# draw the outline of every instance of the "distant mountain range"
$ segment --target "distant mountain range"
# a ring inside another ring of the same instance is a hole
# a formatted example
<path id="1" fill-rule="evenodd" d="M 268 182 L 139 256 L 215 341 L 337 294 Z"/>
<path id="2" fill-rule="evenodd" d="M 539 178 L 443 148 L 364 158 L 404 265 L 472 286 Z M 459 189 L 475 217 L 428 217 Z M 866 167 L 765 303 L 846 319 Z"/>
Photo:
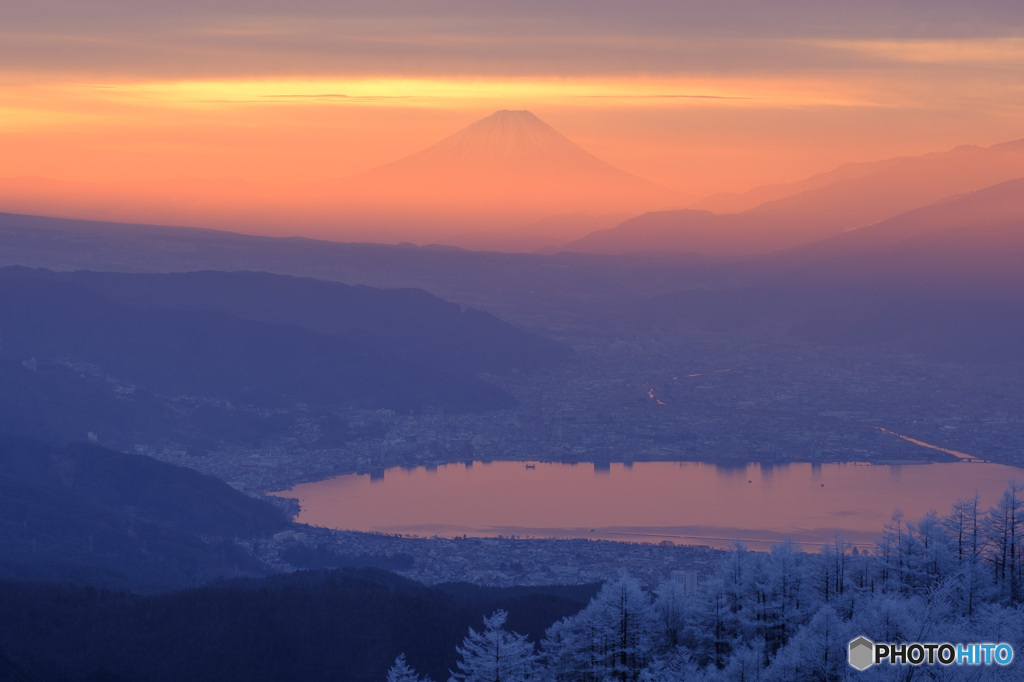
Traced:
<path id="1" fill-rule="evenodd" d="M 610 311 L 634 293 L 655 293 L 690 285 L 708 275 L 706 259 L 669 255 L 653 267 L 650 257 L 616 257 L 570 253 L 551 256 L 468 251 L 452 247 L 343 243 L 297 238 L 275 238 L 204 229 L 101 222 L 7 214 L 0 214 L 0 264 L 67 270 L 85 269 L 101 271 L 162 273 L 205 270 L 251 270 L 382 287 L 411 287 L 424 289 L 435 295 L 530 325 L 539 317 L 556 316 L 567 324 L 582 311 Z"/>
<path id="2" fill-rule="evenodd" d="M 992 325 L 976 323 L 983 310 L 1012 321 L 1024 278 L 1024 140 L 987 147 L 959 147 L 948 152 L 845 166 L 801 183 L 755 191 L 739 202 L 777 197 L 740 213 L 717 214 L 697 209 L 647 213 L 574 241 L 555 255 L 483 253 L 452 248 L 329 243 L 300 239 L 275 239 L 193 229 L 98 223 L 0 214 L 0 263 L 66 268 L 160 271 L 245 268 L 383 286 L 410 286 L 533 324 L 573 326 L 575 320 L 611 319 L 645 309 L 637 301 L 679 294 L 681 311 L 703 295 L 727 311 L 772 310 L 775 305 L 753 290 L 776 291 L 782 300 L 807 302 L 806 310 L 833 311 L 850 304 L 864 313 L 857 319 L 865 328 L 889 306 L 885 292 L 932 317 L 916 326 L 943 336 L 940 297 L 956 294 L 956 320 L 980 330 Z M 509 113 L 381 173 L 412 173 L 424 165 L 456 160 L 484 164 L 473 153 L 534 163 L 534 122 L 522 112 Z M 961 333 L 955 349 L 941 352 L 971 356 L 967 334 Z M 672 306 L 663 301 L 652 303 L 651 324 Z M 814 302 L 798 292 L 803 288 L 821 291 Z M 905 321 L 919 319 L 899 309 L 889 313 Z M 514 132 L 494 137 L 487 131 L 505 126 Z M 1004 325 L 990 330 L 995 336 L 1013 331 Z M 800 306 L 780 317 L 793 320 Z M 979 304 L 987 296 L 1003 303 Z M 505 147 L 498 140 L 521 140 Z M 589 219 L 576 215 L 577 227 Z M 540 127 L 537 136 L 551 136 Z"/>
<path id="3" fill-rule="evenodd" d="M 591 234 L 563 246 L 563 250 L 607 254 L 635 252 L 693 252 L 730 258 L 764 254 L 796 247 L 873 224 L 946 199 L 1024 176 L 1024 140 L 987 147 L 959 147 L 949 152 L 844 167 L 798 184 L 753 190 L 747 197 L 760 199 L 783 195 L 738 213 L 716 214 L 696 207 L 729 208 L 722 200 L 698 202 L 694 208 L 645 214 L 626 221 L 616 227 Z M 736 200 L 734 207 L 745 207 L 747 202 Z"/>
<path id="4" fill-rule="evenodd" d="M 740 258 L 783 251 L 874 224 L 946 199 L 1024 177 L 1024 139 L 986 147 L 962 146 L 942 152 L 845 165 L 798 182 L 758 187 L 742 194 L 720 194 L 697 201 L 616 168 L 591 155 L 530 112 L 500 110 L 425 149 L 394 162 L 341 180 L 277 188 L 232 180 L 183 179 L 115 188 L 28 178 L 0 179 L 0 210 L 105 220 L 173 223 L 265 234 L 298 234 L 348 242 L 443 244 L 482 250 L 555 253 L 561 251 L 601 254 L 646 253 L 691 253 L 716 258 Z"/>
<path id="5" fill-rule="evenodd" d="M 384 285 L 415 285 L 473 305 L 499 311 L 524 324 L 571 330 L 577 325 L 632 324 L 749 327 L 765 323 L 779 325 L 804 338 L 830 343 L 886 343 L 962 360 L 1017 357 L 1016 330 L 1024 285 L 1020 179 L 909 212 L 872 226 L 776 254 L 733 261 L 715 261 L 676 254 L 593 255 L 565 253 L 552 256 L 471 252 L 457 249 L 334 243 L 295 239 L 277 239 L 181 228 L 135 226 L 0 215 L 0 261 L 69 268 L 173 270 L 242 267 Z M 151 297 L 165 307 L 196 308 L 202 299 L 233 320 L 296 326 L 303 332 L 328 332 L 342 317 L 321 306 L 303 319 L 302 307 L 288 301 L 319 300 L 318 283 L 284 280 L 290 294 L 277 303 L 245 274 L 233 280 L 243 293 L 249 286 L 269 303 L 257 314 L 246 311 L 230 288 L 209 297 L 203 288 L 224 275 L 196 272 L 188 285 L 176 282 L 180 274 L 146 280 L 120 275 L 68 274 L 65 281 L 99 288 L 129 304 Z M 248 424 L 240 413 L 208 426 L 263 437 L 268 423 Z M 83 433 L 92 406 L 102 405 L 103 390 L 95 388 L 82 411 L 69 410 L 68 427 Z M 510 366 L 490 355 L 485 337 L 475 337 L 482 360 L 470 366 Z M 40 377 L 24 371 L 20 364 L 27 356 L 12 361 L 13 378 Z M 381 334 L 399 327 L 380 321 L 374 323 Z"/>
<path id="6" fill-rule="evenodd" d="M 0 268 L 0 430 L 57 442 L 91 439 L 113 447 L 130 448 L 136 443 L 175 443 L 203 448 L 219 442 L 249 444 L 291 433 L 288 417 L 273 411 L 302 403 L 316 415 L 331 408 L 484 410 L 514 405 L 512 397 L 477 375 L 548 366 L 566 359 L 568 348 L 520 330 L 487 314 L 448 303 L 419 290 L 383 290 L 258 273 L 193 273 L 174 275 L 111 274 Z M 345 439 L 343 424 L 337 437 Z"/>
<path id="7" fill-rule="evenodd" d="M 1024 267 L 1024 178 L 969 193 L 902 214 L 879 223 L 776 254 L 723 265 L 712 286 L 685 289 L 650 298 L 634 307 L 633 321 L 670 328 L 777 334 L 826 346 L 874 346 L 885 352 L 911 352 L 958 362 L 1019 362 L 1024 356 Z"/>
<path id="8" fill-rule="evenodd" d="M 870 162 L 848 163 L 826 172 L 819 173 L 797 182 L 760 186 L 743 193 L 719 193 L 689 204 L 686 208 L 709 211 L 715 213 L 741 213 L 766 203 L 814 190 L 843 181 L 875 177 L 907 175 L 913 176 L 923 167 L 931 166 L 935 168 L 954 160 L 958 163 L 968 160 L 968 168 L 960 169 L 972 174 L 981 170 L 980 180 L 983 186 L 1004 179 L 1004 173 L 1015 178 L 1016 169 L 1020 168 L 1019 160 L 1012 157 L 1014 152 L 1019 152 L 1024 144 L 1024 140 L 993 145 L 987 148 L 971 145 L 963 145 L 949 151 L 932 153 L 919 156 L 897 157 Z M 947 169 L 957 173 L 956 167 Z"/>
<path id="9" fill-rule="evenodd" d="M 497 373 L 551 366 L 568 358 L 569 352 L 565 346 L 522 330 L 481 311 L 445 301 L 418 288 L 387 289 L 256 272 L 204 271 L 155 275 L 89 272 L 51 274 L 56 280 L 69 282 L 80 288 L 98 292 L 113 302 L 140 308 L 223 314 L 237 319 L 300 330 L 329 337 L 364 350 L 373 349 L 385 358 L 398 358 L 419 368 L 430 367 L 458 376 L 471 372 Z"/>
<path id="10" fill-rule="evenodd" d="M 298 234 L 342 241 L 440 243 L 477 245 L 504 250 L 527 250 L 555 246 L 607 225 L 604 215 L 622 216 L 685 205 L 691 198 L 623 171 L 591 155 L 529 111 L 502 110 L 476 122 L 429 147 L 397 161 L 341 179 L 276 187 L 232 179 L 175 178 L 159 182 L 131 182 L 119 187 L 27 177 L 0 179 L 0 210 L 96 220 L 182 224 L 264 234 Z M 590 230 L 580 231 L 580 225 L 590 220 Z"/>
<path id="11" fill-rule="evenodd" d="M 901 214 L 869 226 L 839 234 L 765 259 L 762 268 L 767 272 L 820 281 L 845 282 L 890 281 L 913 282 L 919 287 L 966 290 L 981 288 L 994 291 L 1018 285 L 1024 275 L 1021 266 L 1024 261 L 1024 177 L 954 197 Z"/>

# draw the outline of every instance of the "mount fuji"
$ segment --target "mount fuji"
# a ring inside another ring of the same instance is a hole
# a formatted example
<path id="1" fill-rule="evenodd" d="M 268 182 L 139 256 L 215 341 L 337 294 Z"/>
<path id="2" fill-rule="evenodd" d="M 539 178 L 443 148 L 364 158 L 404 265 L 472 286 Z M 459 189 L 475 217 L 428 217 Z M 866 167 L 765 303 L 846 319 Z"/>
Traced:
<path id="1" fill-rule="evenodd" d="M 543 220 L 548 229 L 558 229 L 551 216 L 575 216 L 565 224 L 580 229 L 579 215 L 635 214 L 660 207 L 684 205 L 685 198 L 671 190 L 621 170 L 593 156 L 529 111 L 502 110 L 474 123 L 430 147 L 399 160 L 349 178 L 339 192 L 339 201 L 367 220 L 422 225 L 451 224 L 453 233 L 500 231 Z"/>
<path id="2" fill-rule="evenodd" d="M 561 245 L 644 212 L 682 207 L 693 199 L 626 172 L 593 156 L 527 110 L 497 112 L 410 156 L 345 178 L 283 185 L 226 179 L 179 178 L 165 181 L 144 181 L 124 186 L 58 182 L 35 178 L 0 179 L 0 211 L 119 222 L 185 225 L 269 235 L 297 235 L 342 241 L 439 243 L 488 250 L 527 251 Z"/>

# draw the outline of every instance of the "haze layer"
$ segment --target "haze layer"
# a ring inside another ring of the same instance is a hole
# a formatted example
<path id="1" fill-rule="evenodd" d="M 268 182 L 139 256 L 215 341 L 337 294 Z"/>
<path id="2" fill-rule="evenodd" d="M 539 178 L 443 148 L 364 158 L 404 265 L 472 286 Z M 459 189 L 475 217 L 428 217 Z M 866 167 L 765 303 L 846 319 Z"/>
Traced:
<path id="1" fill-rule="evenodd" d="M 181 2 L 168 6 L 113 0 L 87 7 L 69 0 L 8 4 L 0 10 L 0 82 L 0 177 L 17 178 L 16 194 L 47 198 L 51 212 L 66 215 L 83 196 L 103 205 L 110 217 L 204 224 L 285 234 L 327 230 L 336 220 L 299 220 L 296 212 L 257 224 L 262 208 L 240 213 L 238 206 L 272 203 L 297 207 L 310 202 L 310 187 L 342 187 L 348 178 L 395 162 L 500 109 L 531 110 L 589 153 L 613 166 L 694 199 L 722 191 L 741 191 L 765 183 L 792 182 L 847 161 L 870 161 L 973 144 L 985 146 L 1021 137 L 1019 124 L 1024 95 L 1019 86 L 1024 21 L 1015 3 L 931 3 L 927 11 L 884 3 L 718 3 L 642 3 L 627 6 L 574 2 L 551 5 L 529 2 L 503 8 L 460 2 L 327 3 L 311 0 L 290 4 L 287 14 L 267 3 Z M 491 187 L 476 193 L 484 204 Z"/>

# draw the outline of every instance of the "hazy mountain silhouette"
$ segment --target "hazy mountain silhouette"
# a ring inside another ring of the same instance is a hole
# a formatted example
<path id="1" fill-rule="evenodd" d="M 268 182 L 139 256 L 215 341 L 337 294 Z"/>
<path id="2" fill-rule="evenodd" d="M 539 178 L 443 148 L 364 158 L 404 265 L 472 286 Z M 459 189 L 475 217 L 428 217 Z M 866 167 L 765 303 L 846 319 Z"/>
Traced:
<path id="1" fill-rule="evenodd" d="M 935 287 L 939 289 L 987 287 L 994 290 L 1001 285 L 1024 285 L 1024 177 L 951 198 L 895 216 L 884 221 L 776 255 L 758 267 L 765 272 L 824 281 L 898 281 L 906 285 Z"/>
<path id="2" fill-rule="evenodd" d="M 591 155 L 529 111 L 500 111 L 476 122 L 428 148 L 397 161 L 351 177 L 339 186 L 340 202 L 366 220 L 380 224 L 383 229 L 400 230 L 414 238 L 425 233 L 420 225 L 462 225 L 466 231 L 478 232 L 513 227 L 554 215 L 580 213 L 591 214 L 632 213 L 686 203 L 677 193 L 623 171 Z"/>
<path id="3" fill-rule="evenodd" d="M 476 208 L 484 211 L 528 207 L 542 215 L 580 211 L 592 213 L 636 209 L 678 200 L 678 196 L 669 190 L 620 170 L 588 153 L 529 111 L 502 110 L 476 122 L 428 148 L 390 164 L 366 172 L 352 179 L 352 184 L 361 188 L 375 188 L 399 202 L 414 200 L 418 205 L 448 209 Z"/>
<path id="4" fill-rule="evenodd" d="M 40 177 L 0 178 L 0 207 L 7 211 L 60 217 L 125 222 L 152 222 L 260 231 L 274 224 L 280 226 L 287 215 L 283 198 L 277 195 L 290 188 L 232 178 L 211 178 L 181 177 L 158 180 L 125 181 L 114 183 L 54 180 Z M 293 219 L 301 214 L 303 208 L 290 201 Z"/>
<path id="5" fill-rule="evenodd" d="M 185 586 L 220 576 L 263 573 L 263 568 L 228 541 L 210 542 L 211 537 L 226 538 L 260 536 L 287 527 L 285 516 L 270 504 L 245 495 L 216 478 L 139 455 L 121 453 L 93 445 L 75 443 L 60 447 L 0 433 L 0 551 L 0 577 L 83 582 L 121 588 L 149 589 Z"/>
<path id="6" fill-rule="evenodd" d="M 119 186 L 29 178 L 0 179 L 0 210 L 96 220 L 182 224 L 266 234 L 297 234 L 337 240 L 385 242 L 414 241 L 418 243 L 442 242 L 449 236 L 518 229 L 518 238 L 504 238 L 505 247 L 529 251 L 551 245 L 552 233 L 540 226 L 532 230 L 526 225 L 553 216 L 571 214 L 599 215 L 636 213 L 681 206 L 692 199 L 611 166 L 587 152 L 527 110 L 496 112 L 423 150 L 389 164 L 338 180 L 276 186 L 229 178 L 209 179 L 187 178 L 123 183 Z M 556 241 L 566 242 L 580 234 L 557 234 Z"/>
<path id="7" fill-rule="evenodd" d="M 635 307 L 634 319 L 653 324 L 730 331 L 781 333 L 825 346 L 868 345 L 887 351 L 908 351 L 960 362 L 1020 361 L 1024 355 L 1024 271 L 1024 177 L 918 208 L 878 223 L 774 255 L 722 267 L 716 288 L 684 290 L 657 297 Z"/>
<path id="8" fill-rule="evenodd" d="M 0 265 L 20 265 L 64 270 L 82 269 L 106 271 L 173 272 L 204 270 L 250 270 L 364 284 L 376 287 L 419 287 L 443 298 L 532 324 L 541 315 L 564 322 L 583 311 L 611 312 L 637 291 L 648 294 L 668 291 L 708 276 L 706 259 L 684 258 L 672 254 L 659 259 L 578 254 L 541 255 L 473 252 L 462 249 L 319 241 L 310 239 L 255 236 L 207 229 L 87 221 L 0 213 Z"/>
<path id="9" fill-rule="evenodd" d="M 652 251 L 696 252 L 726 256 L 749 256 L 787 249 L 875 223 L 910 210 L 1024 175 L 1024 140 L 984 148 L 963 146 L 947 152 L 894 160 L 868 166 L 871 173 L 858 177 L 846 177 L 848 170 L 840 173 L 841 178 L 816 188 L 763 204 L 742 213 L 721 215 L 691 209 L 649 213 L 629 220 L 610 230 L 599 231 L 566 245 L 565 250 L 599 253 L 616 253 Z"/>
<path id="10" fill-rule="evenodd" d="M 122 448 L 168 441 L 202 449 L 221 443 L 250 444 L 287 435 L 294 426 L 287 415 L 266 413 L 266 408 L 289 410 L 301 402 L 317 413 L 332 414 L 335 407 L 410 410 L 432 405 L 454 410 L 481 410 L 512 406 L 512 397 L 476 375 L 547 365 L 567 357 L 568 348 L 517 329 L 485 313 L 447 303 L 420 290 L 384 290 L 256 273 L 194 273 L 175 275 L 107 274 L 2 268 L 0 280 L 0 430 L 57 442 L 85 439 L 90 431 L 100 444 Z M 343 422 L 324 446 L 334 447 L 349 438 Z"/>
<path id="11" fill-rule="evenodd" d="M 933 204 L 909 211 L 872 225 L 844 233 L 799 250 L 803 253 L 820 253 L 827 249 L 849 253 L 853 250 L 878 249 L 902 243 L 914 238 L 942 231 L 967 228 L 980 230 L 991 226 L 1015 224 L 1024 228 L 1024 177 L 939 201 Z"/>
<path id="12" fill-rule="evenodd" d="M 814 190 L 845 180 L 854 180 L 885 173 L 891 170 L 897 173 L 912 172 L 914 166 L 959 165 L 966 160 L 970 163 L 978 162 L 989 167 L 989 172 L 983 170 L 979 187 L 984 186 L 1024 174 L 1024 165 L 1018 157 L 1024 140 L 1011 142 L 998 144 L 988 148 L 968 145 L 963 145 L 946 152 L 931 153 L 919 156 L 897 157 L 872 162 L 846 163 L 826 172 L 816 174 L 796 182 L 759 186 L 742 193 L 719 193 L 689 204 L 685 208 L 710 211 L 714 213 L 741 213 L 766 203 Z M 978 172 L 977 166 L 970 172 Z"/>
<path id="13" fill-rule="evenodd" d="M 512 253 L 556 253 L 566 243 L 583 237 L 595 231 L 614 227 L 630 217 L 628 214 L 612 214 L 595 216 L 579 213 L 556 215 L 507 229 L 490 232 L 463 232 L 438 240 L 443 244 L 456 246 L 470 250 L 507 252 Z"/>
<path id="14" fill-rule="evenodd" d="M 689 204 L 685 208 L 712 212 L 718 214 L 741 213 L 763 204 L 807 191 L 816 189 L 840 180 L 861 178 L 879 171 L 907 157 L 898 157 L 875 162 L 845 163 L 829 171 L 819 173 L 795 182 L 774 184 L 757 186 L 743 193 L 729 192 L 720 192 Z"/>
<path id="15" fill-rule="evenodd" d="M 221 313 L 238 319 L 283 326 L 325 335 L 425 367 L 447 368 L 451 372 L 500 372 L 549 366 L 567 358 L 570 350 L 561 344 L 530 334 L 485 312 L 447 302 L 419 289 L 384 289 L 257 272 L 199 272 L 145 275 L 91 272 L 60 273 L 55 277 L 101 293 L 112 301 L 138 307 Z"/>

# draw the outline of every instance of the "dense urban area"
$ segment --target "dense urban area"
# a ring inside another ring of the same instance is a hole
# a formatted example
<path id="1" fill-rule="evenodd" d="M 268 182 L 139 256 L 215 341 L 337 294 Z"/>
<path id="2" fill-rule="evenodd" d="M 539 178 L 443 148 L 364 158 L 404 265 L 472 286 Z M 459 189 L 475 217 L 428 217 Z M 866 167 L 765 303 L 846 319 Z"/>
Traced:
<path id="1" fill-rule="evenodd" d="M 518 399 L 515 409 L 460 414 L 428 409 L 418 413 L 398 414 L 390 410 L 351 410 L 331 415 L 305 413 L 301 405 L 290 410 L 299 426 L 293 437 L 250 450 L 231 448 L 198 451 L 172 445 L 139 444 L 138 452 L 213 474 L 250 493 L 285 490 L 293 485 L 343 474 L 475 460 L 582 461 L 822 462 L 859 461 L 880 463 L 952 460 L 954 455 L 1024 467 L 1024 455 L 1012 445 L 1024 439 L 1024 405 L 1019 403 L 1020 367 L 1013 365 L 962 365 L 857 348 L 846 350 L 720 334 L 665 332 L 627 339 L 607 335 L 574 340 L 574 360 L 555 370 L 489 378 Z M 326 428 L 340 428 L 357 436 L 339 447 L 319 448 Z"/>
<path id="2" fill-rule="evenodd" d="M 301 406 L 290 410 L 300 427 L 292 438 L 250 450 L 231 448 L 201 452 L 179 447 L 137 446 L 139 452 L 214 475 L 253 495 L 285 490 L 296 484 L 349 473 L 380 474 L 389 467 L 435 467 L 449 462 L 503 460 L 568 462 L 699 461 L 712 463 L 864 461 L 878 464 L 950 460 L 957 456 L 1024 466 L 1021 453 L 1009 446 L 1024 439 L 1024 406 L 998 396 L 1013 396 L 1019 377 L 1004 366 L 960 365 L 901 355 L 799 345 L 790 340 L 754 341 L 723 334 L 693 333 L 678 336 L 666 332 L 625 340 L 612 335 L 570 339 L 576 350 L 572 361 L 557 370 L 489 378 L 517 397 L 517 408 L 459 415 L 435 409 L 403 415 L 390 410 L 352 410 L 328 416 L 303 414 Z M 581 540 L 547 540 L 512 538 L 415 538 L 307 527 L 244 542 L 247 551 L 278 570 L 351 564 L 381 566 L 427 584 L 456 581 L 487 585 L 579 584 L 611 579 L 625 569 L 649 587 L 671 578 L 693 589 L 718 566 L 723 553 L 705 547 Z M 354 439 L 336 448 L 317 448 L 325 430 L 340 419 Z M 268 497 L 294 515 L 298 512 L 297 501 Z"/>

